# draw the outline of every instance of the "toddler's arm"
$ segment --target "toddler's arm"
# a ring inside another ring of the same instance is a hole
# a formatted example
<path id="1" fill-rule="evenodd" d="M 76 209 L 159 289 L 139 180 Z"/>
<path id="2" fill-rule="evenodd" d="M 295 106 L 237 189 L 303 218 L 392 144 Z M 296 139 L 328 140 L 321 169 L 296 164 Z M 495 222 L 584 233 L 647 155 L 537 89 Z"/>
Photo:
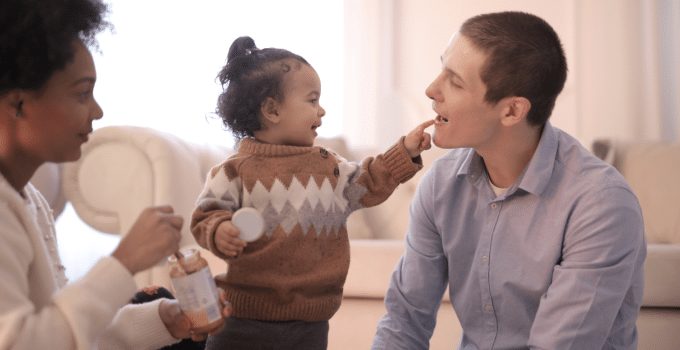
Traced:
<path id="1" fill-rule="evenodd" d="M 239 233 L 230 221 L 234 212 L 238 209 L 241 198 L 241 180 L 237 175 L 229 176 L 232 172 L 227 171 L 228 161 L 215 167 L 208 173 L 203 190 L 197 200 L 197 205 L 192 215 L 190 228 L 198 244 L 224 259 L 228 259 L 238 255 L 245 246 L 245 242 L 238 239 Z"/>
<path id="2" fill-rule="evenodd" d="M 432 119 L 420 124 L 384 153 L 373 157 L 369 157 L 363 160 L 360 165 L 354 164 L 341 159 L 338 165 L 340 174 L 339 179 L 346 182 L 344 193 L 352 210 L 378 205 L 387 199 L 393 192 L 399 184 L 407 181 L 418 171 L 422 168 L 422 161 L 419 156 L 421 152 L 430 148 L 430 135 L 424 130 L 435 122 Z"/>

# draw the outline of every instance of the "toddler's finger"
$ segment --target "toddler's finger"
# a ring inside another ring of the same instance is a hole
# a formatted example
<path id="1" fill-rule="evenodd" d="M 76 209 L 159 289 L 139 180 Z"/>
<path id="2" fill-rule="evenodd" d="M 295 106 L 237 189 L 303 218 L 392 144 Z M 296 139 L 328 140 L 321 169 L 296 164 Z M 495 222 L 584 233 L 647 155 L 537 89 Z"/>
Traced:
<path id="1" fill-rule="evenodd" d="M 434 119 L 430 119 L 418 125 L 417 129 L 422 133 L 427 128 L 435 123 L 435 121 Z"/>

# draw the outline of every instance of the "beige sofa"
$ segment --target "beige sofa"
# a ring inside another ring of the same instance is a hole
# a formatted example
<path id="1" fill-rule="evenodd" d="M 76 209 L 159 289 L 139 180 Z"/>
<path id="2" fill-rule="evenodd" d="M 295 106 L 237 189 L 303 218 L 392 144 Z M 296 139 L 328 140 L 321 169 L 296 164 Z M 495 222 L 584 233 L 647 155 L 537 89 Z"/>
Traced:
<path id="1" fill-rule="evenodd" d="M 49 164 L 41 168 L 34 179 L 58 213 L 67 201 L 71 203 L 82 220 L 99 231 L 117 234 L 127 232 L 140 210 L 146 206 L 170 203 L 188 220 L 194 201 L 201 189 L 206 172 L 233 151 L 229 147 L 191 143 L 174 136 L 147 128 L 131 127 L 106 127 L 97 130 L 83 149 L 81 161 L 60 166 Z M 673 199 L 679 198 L 680 150 L 678 146 L 656 145 L 642 147 L 604 142 L 598 142 L 598 154 L 615 164 L 631 182 L 640 197 L 645 213 L 649 246 L 644 307 L 639 319 L 640 349 L 676 349 L 680 341 L 680 257 L 680 206 L 674 205 Z M 402 241 L 408 218 L 408 206 L 422 172 L 409 182 L 400 186 L 389 200 L 377 207 L 359 211 L 351 216 L 348 225 L 351 238 L 352 258 L 342 306 L 331 322 L 329 349 L 369 349 L 377 322 L 384 312 L 383 298 L 391 273 L 403 250 Z M 461 330 L 450 304 L 445 296 L 438 315 L 437 324 L 431 343 L 431 349 L 454 349 L 460 337 Z M 152 284 L 169 285 L 166 266 L 162 264 L 136 275 L 139 286 Z M 349 152 L 342 139 L 327 139 L 320 142 L 350 159 L 361 159 L 367 152 Z M 225 264 L 204 251 L 214 273 L 225 271 Z M 196 246 L 185 224 L 182 246 Z M 443 150 L 425 153 L 426 167 Z"/>

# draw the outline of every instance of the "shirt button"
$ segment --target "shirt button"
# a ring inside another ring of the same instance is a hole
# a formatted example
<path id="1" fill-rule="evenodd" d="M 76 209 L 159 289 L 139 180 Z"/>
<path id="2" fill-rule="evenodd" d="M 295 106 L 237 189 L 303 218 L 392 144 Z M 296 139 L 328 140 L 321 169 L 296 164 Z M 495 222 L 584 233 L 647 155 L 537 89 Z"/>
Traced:
<path id="1" fill-rule="evenodd" d="M 497 204 L 496 203 L 492 203 L 491 206 L 492 209 L 496 209 L 497 208 Z"/>
<path id="2" fill-rule="evenodd" d="M 320 149 L 320 153 L 322 157 L 323 158 L 327 158 L 328 156 L 328 151 L 326 149 L 322 148 Z"/>
<path id="3" fill-rule="evenodd" d="M 482 255 L 482 261 L 485 263 L 487 263 L 489 260 L 488 256 L 484 255 L 483 257 Z"/>
<path id="4" fill-rule="evenodd" d="M 493 310 L 493 306 L 490 304 L 485 304 L 484 307 L 484 311 L 488 312 L 492 312 Z"/>

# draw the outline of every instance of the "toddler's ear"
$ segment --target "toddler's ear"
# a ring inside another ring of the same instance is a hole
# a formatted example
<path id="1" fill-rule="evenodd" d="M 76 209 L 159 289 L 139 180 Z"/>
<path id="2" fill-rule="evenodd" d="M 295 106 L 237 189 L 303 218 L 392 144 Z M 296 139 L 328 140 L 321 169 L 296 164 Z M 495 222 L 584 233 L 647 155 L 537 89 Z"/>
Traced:
<path id="1" fill-rule="evenodd" d="M 270 123 L 276 124 L 280 121 L 280 117 L 278 111 L 278 101 L 271 97 L 267 97 L 265 101 L 261 104 L 261 113 L 265 120 Z"/>

